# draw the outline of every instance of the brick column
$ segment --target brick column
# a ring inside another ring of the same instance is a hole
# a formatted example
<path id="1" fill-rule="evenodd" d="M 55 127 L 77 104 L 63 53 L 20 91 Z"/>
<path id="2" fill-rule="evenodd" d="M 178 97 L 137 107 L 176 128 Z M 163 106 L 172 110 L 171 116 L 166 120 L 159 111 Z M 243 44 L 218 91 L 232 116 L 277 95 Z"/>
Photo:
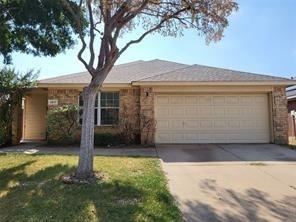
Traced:
<path id="1" fill-rule="evenodd" d="M 277 144 L 287 144 L 288 142 L 288 117 L 287 102 L 285 90 L 285 87 L 281 86 L 279 87 L 274 87 L 271 96 L 272 94 L 272 111 L 273 127 L 274 143 Z"/>
<path id="2" fill-rule="evenodd" d="M 155 126 L 154 105 L 154 95 L 153 88 L 150 87 L 140 88 L 140 116 L 141 140 L 141 144 L 144 144 L 151 145 L 155 143 L 154 137 L 155 135 Z"/>
<path id="3" fill-rule="evenodd" d="M 127 134 L 131 133 L 134 137 L 135 141 L 133 142 L 139 142 L 140 132 L 140 90 L 137 88 L 131 88 L 127 89 L 120 89 L 120 99 L 119 120 L 119 128 L 122 130 L 128 130 L 131 132 L 124 132 Z"/>

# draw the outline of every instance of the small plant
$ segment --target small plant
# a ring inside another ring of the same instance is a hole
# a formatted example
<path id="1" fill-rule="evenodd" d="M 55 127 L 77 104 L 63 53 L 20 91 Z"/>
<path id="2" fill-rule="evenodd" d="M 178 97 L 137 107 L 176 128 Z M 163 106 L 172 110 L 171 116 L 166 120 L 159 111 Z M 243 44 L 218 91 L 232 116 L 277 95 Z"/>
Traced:
<path id="1" fill-rule="evenodd" d="M 143 144 L 148 145 L 151 143 L 151 137 L 154 135 L 156 126 L 156 121 L 153 119 L 144 114 L 142 114 L 140 115 L 141 123 L 141 130 L 142 134 Z"/>
<path id="2" fill-rule="evenodd" d="M 120 142 L 119 137 L 118 135 L 109 133 L 95 133 L 94 138 L 94 142 L 95 146 L 110 146 L 119 145 Z"/>
<path id="3" fill-rule="evenodd" d="M 57 107 L 49 110 L 47 116 L 47 139 L 49 143 L 58 144 L 72 144 L 77 142 L 78 117 L 78 110 L 77 106 L 73 105 L 62 105 L 64 106 Z"/>
<path id="4" fill-rule="evenodd" d="M 127 145 L 140 143 L 140 139 L 139 122 L 137 117 L 136 116 L 138 112 L 137 111 L 137 107 L 135 106 L 128 107 L 125 105 L 123 105 L 121 115 L 120 113 L 119 130 L 119 134 L 121 142 Z"/>

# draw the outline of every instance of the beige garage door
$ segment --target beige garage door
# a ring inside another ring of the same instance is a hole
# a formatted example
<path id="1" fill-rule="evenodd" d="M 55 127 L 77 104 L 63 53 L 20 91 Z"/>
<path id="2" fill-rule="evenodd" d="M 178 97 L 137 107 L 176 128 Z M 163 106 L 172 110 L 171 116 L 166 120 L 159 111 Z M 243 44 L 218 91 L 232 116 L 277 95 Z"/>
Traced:
<path id="1" fill-rule="evenodd" d="M 265 143 L 270 142 L 268 99 L 268 94 L 235 94 L 231 95 L 223 94 L 218 95 L 157 95 L 155 99 L 155 115 L 157 123 L 155 139 L 156 143 Z"/>

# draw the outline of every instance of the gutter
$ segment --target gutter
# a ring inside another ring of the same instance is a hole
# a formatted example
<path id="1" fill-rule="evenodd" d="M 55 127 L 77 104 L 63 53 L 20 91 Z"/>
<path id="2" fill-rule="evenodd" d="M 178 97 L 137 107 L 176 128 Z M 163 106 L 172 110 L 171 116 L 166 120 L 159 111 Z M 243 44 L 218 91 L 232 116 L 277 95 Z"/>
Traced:
<path id="1" fill-rule="evenodd" d="M 206 81 L 200 82 L 180 81 L 133 81 L 132 84 L 134 86 L 196 86 L 200 85 L 215 86 L 219 85 L 224 86 L 235 86 L 233 85 L 240 86 L 255 86 L 253 85 L 260 86 L 287 86 L 296 85 L 296 80 L 288 80 L 286 81 L 265 81 L 235 82 L 221 82 L 223 81 L 217 82 L 210 82 Z"/>

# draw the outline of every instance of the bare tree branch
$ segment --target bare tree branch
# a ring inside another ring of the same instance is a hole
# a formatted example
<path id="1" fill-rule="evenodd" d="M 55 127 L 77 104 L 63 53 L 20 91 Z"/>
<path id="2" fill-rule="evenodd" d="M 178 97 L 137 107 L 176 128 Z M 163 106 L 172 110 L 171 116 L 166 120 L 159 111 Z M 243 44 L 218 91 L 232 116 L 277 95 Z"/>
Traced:
<path id="1" fill-rule="evenodd" d="M 76 14 L 71 6 L 67 0 L 62 0 L 62 2 L 64 5 L 69 11 L 72 15 L 75 20 L 77 27 L 78 31 L 78 35 L 80 40 L 82 44 L 82 46 L 78 53 L 77 57 L 83 64 L 88 71 L 89 71 L 92 75 L 93 71 L 92 67 L 89 67 L 89 66 L 85 60 L 84 60 L 82 56 L 84 51 L 85 51 L 86 47 L 86 43 L 84 37 L 83 30 L 81 22 L 81 20 L 82 2 L 84 1 L 80 0 L 79 6 L 79 10 L 80 8 L 78 15 Z"/>
<path id="2" fill-rule="evenodd" d="M 119 52 L 119 56 L 125 51 L 127 50 L 130 45 L 135 44 L 140 42 L 149 34 L 153 32 L 162 27 L 162 23 L 160 24 L 159 24 L 155 27 L 147 31 L 141 35 L 138 39 L 134 40 L 132 40 L 125 45 Z"/>
<path id="3" fill-rule="evenodd" d="M 89 67 L 93 67 L 95 57 L 94 46 L 95 36 L 94 32 L 95 28 L 93 16 L 92 7 L 92 0 L 87 0 L 87 3 L 86 3 L 88 11 L 89 17 L 89 22 L 90 30 L 89 28 L 90 36 L 89 45 L 90 57 L 88 65 Z"/>
<path id="4" fill-rule="evenodd" d="M 125 45 L 119 52 L 119 56 L 127 49 L 133 44 L 136 44 L 140 42 L 149 34 L 157 30 L 162 28 L 164 23 L 168 21 L 170 19 L 174 18 L 180 14 L 188 9 L 188 6 L 187 8 L 183 8 L 179 10 L 171 15 L 169 15 L 162 19 L 155 27 L 150 29 L 142 34 L 138 39 L 134 40 L 132 40 Z"/>

